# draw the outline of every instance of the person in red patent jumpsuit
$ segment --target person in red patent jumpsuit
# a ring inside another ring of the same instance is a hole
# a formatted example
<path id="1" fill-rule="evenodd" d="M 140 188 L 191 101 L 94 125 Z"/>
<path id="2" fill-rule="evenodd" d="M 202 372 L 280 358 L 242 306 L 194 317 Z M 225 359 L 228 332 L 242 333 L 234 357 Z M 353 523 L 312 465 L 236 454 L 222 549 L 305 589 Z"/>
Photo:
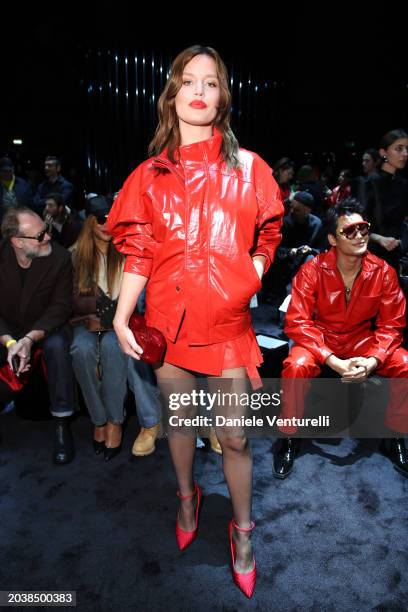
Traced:
<path id="1" fill-rule="evenodd" d="M 324 363 L 346 380 L 352 381 L 363 380 L 372 372 L 391 378 L 408 378 L 408 352 L 401 347 L 402 333 L 405 326 L 405 299 L 393 267 L 368 251 L 369 225 L 363 218 L 363 207 L 355 200 L 349 197 L 328 212 L 328 238 L 332 248 L 302 266 L 293 282 L 291 300 L 286 317 L 285 332 L 295 343 L 285 361 L 282 376 L 283 403 L 282 418 L 303 417 L 304 397 L 309 385 L 306 379 L 302 385 L 300 380 L 318 376 Z M 386 427 L 398 434 L 408 434 L 408 385 L 391 385 L 385 421 Z M 274 477 L 285 478 L 291 472 L 299 443 L 293 436 L 298 428 L 289 424 L 278 428 L 290 437 L 284 438 L 274 463 Z M 408 477 L 408 457 L 403 438 L 396 437 L 385 441 L 383 449 L 399 472 Z"/>
<path id="2" fill-rule="evenodd" d="M 159 123 L 149 151 L 153 155 L 130 175 L 118 196 L 108 217 L 108 227 L 119 250 L 128 256 L 114 324 L 123 351 L 139 360 L 141 351 L 127 325 L 140 293 L 146 284 L 146 323 L 161 330 L 167 340 L 167 350 L 163 364 L 156 368 L 158 381 L 165 394 L 166 381 L 177 381 L 178 389 L 193 391 L 197 373 L 209 375 L 208 384 L 212 390 L 211 376 L 233 379 L 234 390 L 244 390 L 247 376 L 256 384 L 260 381 L 256 368 L 263 360 L 251 326 L 248 301 L 260 288 L 262 275 L 270 265 L 279 242 L 283 207 L 279 197 L 279 189 L 267 164 L 256 154 L 239 148 L 229 125 L 230 99 L 226 69 L 216 51 L 207 47 L 195 46 L 184 51 L 174 60 L 168 81 L 158 103 Z M 248 597 L 254 590 L 256 569 L 250 538 L 252 527 L 251 506 L 252 461 L 248 443 L 242 429 L 230 436 L 225 428 L 216 429 L 223 453 L 223 469 L 231 497 L 234 515 L 229 527 L 234 581 Z M 180 550 L 185 548 L 196 538 L 202 491 L 192 478 L 196 437 L 169 428 L 169 446 L 179 486 L 180 505 L 176 523 L 176 536 Z"/>

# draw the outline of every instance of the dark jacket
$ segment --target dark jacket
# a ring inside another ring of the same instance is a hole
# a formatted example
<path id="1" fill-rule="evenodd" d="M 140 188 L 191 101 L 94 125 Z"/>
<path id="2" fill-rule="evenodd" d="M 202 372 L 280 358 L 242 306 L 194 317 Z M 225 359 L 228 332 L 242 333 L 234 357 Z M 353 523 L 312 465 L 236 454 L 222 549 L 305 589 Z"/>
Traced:
<path id="1" fill-rule="evenodd" d="M 309 245 L 314 251 L 316 255 L 323 247 L 324 239 L 323 226 L 322 221 L 316 216 L 310 213 L 305 223 L 297 223 L 295 219 L 291 214 L 284 217 L 282 228 L 282 240 L 280 245 L 277 250 L 277 258 L 284 259 L 288 257 L 292 248 L 298 248 L 304 245 Z"/>
<path id="2" fill-rule="evenodd" d="M 70 214 L 65 217 L 65 219 L 60 232 L 53 226 L 52 232 L 52 236 L 53 240 L 62 246 L 67 249 L 73 245 L 76 242 L 81 230 L 81 223 L 77 220 Z"/>
<path id="3" fill-rule="evenodd" d="M 72 309 L 73 284 L 72 277 L 72 266 L 69 252 L 56 243 L 52 243 L 52 252 L 49 256 L 35 258 L 28 270 L 26 280 L 23 287 L 18 263 L 13 249 L 8 241 L 2 240 L 0 246 L 0 335 L 10 334 L 17 339 L 33 329 L 43 330 L 48 334 L 64 324 L 69 319 Z"/>
<path id="4" fill-rule="evenodd" d="M 363 203 L 365 207 L 367 217 L 371 225 L 371 232 L 387 237 L 392 237 L 401 240 L 401 246 L 389 252 L 383 247 L 377 244 L 370 244 L 370 250 L 379 257 L 383 258 L 397 269 L 399 260 L 407 248 L 407 230 L 404 221 L 408 214 L 408 181 L 398 174 L 393 175 L 383 170 L 370 177 L 364 183 Z"/>
<path id="5" fill-rule="evenodd" d="M 57 193 L 61 194 L 65 204 L 72 207 L 73 203 L 73 185 L 61 175 L 60 175 L 55 182 L 51 182 L 48 180 L 43 181 L 38 187 L 34 197 L 34 209 L 41 215 L 45 203 L 45 200 L 50 193 Z"/>
<path id="6" fill-rule="evenodd" d="M 33 200 L 33 194 L 31 186 L 28 182 L 23 179 L 19 177 L 15 177 L 15 181 L 13 190 L 16 200 L 16 205 L 20 206 L 31 207 Z M 5 212 L 5 208 L 3 205 L 3 199 L 6 192 L 6 189 L 3 184 L 0 183 L 0 222 Z"/>

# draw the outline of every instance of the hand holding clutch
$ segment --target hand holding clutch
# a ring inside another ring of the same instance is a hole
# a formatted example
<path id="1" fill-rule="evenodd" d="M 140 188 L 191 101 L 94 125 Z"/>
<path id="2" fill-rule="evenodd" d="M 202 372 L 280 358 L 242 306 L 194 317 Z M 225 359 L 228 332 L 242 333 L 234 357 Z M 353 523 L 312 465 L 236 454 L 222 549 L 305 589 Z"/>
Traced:
<path id="1" fill-rule="evenodd" d="M 163 361 L 167 345 L 164 335 L 157 329 L 146 325 L 145 318 L 141 315 L 134 313 L 130 318 L 129 323 L 129 327 L 132 332 L 137 343 L 143 350 L 143 353 L 139 356 L 142 360 L 150 364 L 155 364 L 160 363 Z"/>

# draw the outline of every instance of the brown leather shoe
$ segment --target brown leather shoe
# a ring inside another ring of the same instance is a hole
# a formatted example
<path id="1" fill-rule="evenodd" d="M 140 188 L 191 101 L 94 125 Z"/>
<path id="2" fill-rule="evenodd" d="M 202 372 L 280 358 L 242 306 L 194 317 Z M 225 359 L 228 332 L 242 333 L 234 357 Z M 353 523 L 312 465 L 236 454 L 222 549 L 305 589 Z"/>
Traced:
<path id="1" fill-rule="evenodd" d="M 141 429 L 133 445 L 132 450 L 132 454 L 135 456 L 146 456 L 152 454 L 155 450 L 155 442 L 157 438 L 161 435 L 161 423 L 158 424 L 150 428 L 141 428 Z"/>

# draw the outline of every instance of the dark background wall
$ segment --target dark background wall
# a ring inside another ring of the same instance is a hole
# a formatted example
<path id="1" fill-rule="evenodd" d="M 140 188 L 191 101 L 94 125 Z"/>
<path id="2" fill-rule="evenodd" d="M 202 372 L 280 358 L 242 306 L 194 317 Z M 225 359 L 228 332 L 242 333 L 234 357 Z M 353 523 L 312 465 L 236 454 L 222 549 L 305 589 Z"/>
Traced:
<path id="1" fill-rule="evenodd" d="M 396 126 L 407 127 L 407 97 L 408 71 L 406 67 L 405 34 L 394 11 L 384 7 L 362 6 L 363 12 L 359 17 L 343 4 L 331 4 L 330 9 L 314 11 L 303 5 L 267 12 L 260 6 L 230 9 L 225 15 L 209 13 L 210 5 L 194 5 L 164 13 L 160 7 L 144 8 L 144 14 L 132 3 L 118 2 L 87 3 L 88 15 L 84 15 L 84 6 L 74 3 L 54 4 L 28 16 L 23 5 L 3 21 L 11 28 L 5 28 L 1 41 L 6 66 L 3 70 L 3 118 L 0 139 L 0 154 L 8 153 L 21 163 L 23 171 L 29 167 L 41 169 L 43 156 L 51 152 L 62 156 L 65 174 L 75 172 L 77 181 L 87 190 L 116 190 L 133 166 L 146 157 L 147 145 L 156 127 L 155 105 L 171 58 L 186 46 L 197 43 L 213 45 L 222 55 L 234 80 L 232 123 L 242 146 L 256 150 L 270 163 L 282 155 L 290 155 L 298 164 L 311 159 L 322 166 L 333 160 L 337 166 L 354 163 L 357 171 L 360 152 L 365 146 L 375 146 L 383 132 Z M 17 137 L 24 139 L 23 147 L 12 146 L 12 140 Z M 157 72 L 152 76 L 152 58 Z M 181 23 L 182 16 L 187 19 L 187 26 Z M 135 56 L 139 64 L 135 71 Z"/>

